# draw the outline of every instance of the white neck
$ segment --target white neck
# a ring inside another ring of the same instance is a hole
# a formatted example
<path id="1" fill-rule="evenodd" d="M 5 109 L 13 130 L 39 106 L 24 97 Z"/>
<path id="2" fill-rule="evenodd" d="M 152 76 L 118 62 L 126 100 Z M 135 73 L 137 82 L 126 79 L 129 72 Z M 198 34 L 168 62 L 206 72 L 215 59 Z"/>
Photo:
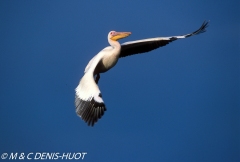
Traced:
<path id="1" fill-rule="evenodd" d="M 113 47 L 116 48 L 120 49 L 121 47 L 120 43 L 117 41 L 113 41 L 115 40 L 108 39 L 109 44 Z"/>

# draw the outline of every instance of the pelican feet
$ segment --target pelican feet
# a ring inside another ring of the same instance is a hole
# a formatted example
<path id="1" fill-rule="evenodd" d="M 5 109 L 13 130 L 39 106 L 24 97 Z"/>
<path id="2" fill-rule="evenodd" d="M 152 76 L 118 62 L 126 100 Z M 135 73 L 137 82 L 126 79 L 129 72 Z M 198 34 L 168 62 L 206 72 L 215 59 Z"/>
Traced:
<path id="1" fill-rule="evenodd" d="M 97 85 L 100 78 L 100 74 L 97 74 L 95 80 L 95 81 Z"/>

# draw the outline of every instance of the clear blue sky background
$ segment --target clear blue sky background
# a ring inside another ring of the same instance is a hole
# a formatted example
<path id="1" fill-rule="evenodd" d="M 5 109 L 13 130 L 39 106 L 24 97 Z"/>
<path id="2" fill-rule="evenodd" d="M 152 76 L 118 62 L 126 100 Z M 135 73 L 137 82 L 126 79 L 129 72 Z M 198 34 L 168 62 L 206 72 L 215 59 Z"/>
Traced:
<path id="1" fill-rule="evenodd" d="M 39 1 L 17 1 L 1 0 L 0 5 L 0 99 L 0 153 L 23 152 L 88 152 L 85 161 L 156 161 L 173 162 L 177 161 L 190 162 L 233 162 L 240 161 L 240 23 L 240 5 L 238 0 L 226 1 L 207 0 L 199 1 L 176 0 L 152 1 L 97 1 L 93 2 L 76 0 L 70 1 Z M 93 127 L 89 127 L 75 114 L 74 99 L 74 90 L 83 74 L 84 69 L 90 59 L 102 49 L 108 45 L 107 35 L 110 30 L 123 31 L 131 31 L 132 35 L 121 42 L 161 36 L 169 36 L 186 34 L 198 29 L 204 20 L 210 20 L 210 25 L 206 33 L 189 38 L 177 41 L 149 53 L 122 58 L 115 67 L 101 76 L 99 85 L 108 110 L 100 121 Z"/>

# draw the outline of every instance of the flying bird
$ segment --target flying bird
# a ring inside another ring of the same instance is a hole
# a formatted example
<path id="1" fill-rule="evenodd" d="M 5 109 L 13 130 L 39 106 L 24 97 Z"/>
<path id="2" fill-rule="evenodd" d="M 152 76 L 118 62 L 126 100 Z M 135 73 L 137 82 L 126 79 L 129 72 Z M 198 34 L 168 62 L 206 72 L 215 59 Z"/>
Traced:
<path id="1" fill-rule="evenodd" d="M 127 42 L 122 44 L 119 43 L 118 40 L 129 36 L 132 32 L 122 32 L 110 31 L 108 35 L 108 41 L 110 45 L 102 50 L 90 60 L 85 69 L 84 74 L 75 90 L 75 103 L 76 111 L 77 115 L 81 117 L 88 125 L 92 126 L 103 116 L 106 109 L 105 103 L 104 103 L 101 92 L 98 86 L 98 82 L 100 78 L 100 73 L 106 72 L 115 66 L 119 58 L 125 57 L 131 55 L 145 53 L 166 45 L 171 42 L 175 41 L 175 40 L 189 37 L 205 32 L 208 25 L 209 21 L 204 21 L 201 27 L 197 30 L 189 34 L 179 36 L 163 37 L 159 37 L 139 40 Z"/>

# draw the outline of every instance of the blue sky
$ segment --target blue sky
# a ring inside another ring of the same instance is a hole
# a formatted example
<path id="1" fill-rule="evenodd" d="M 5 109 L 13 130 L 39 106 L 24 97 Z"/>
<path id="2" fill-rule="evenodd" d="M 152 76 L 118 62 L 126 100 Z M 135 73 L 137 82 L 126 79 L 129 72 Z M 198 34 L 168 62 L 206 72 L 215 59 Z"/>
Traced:
<path id="1" fill-rule="evenodd" d="M 185 161 L 205 162 L 216 161 L 223 162 L 240 161 L 240 63 L 240 38 L 239 1 L 185 1 L 133 1 L 129 2 L 121 1 L 104 1 L 87 2 L 74 0 L 70 1 L 25 1 L 13 1 L 1 0 L 0 5 L 0 72 L 1 76 L 0 83 L 0 120 L 0 153 L 58 152 L 62 153 L 87 152 L 86 161 Z M 102 49 L 108 45 L 107 35 L 110 30 L 123 31 L 131 31 L 132 35 L 121 42 L 161 36 L 169 36 L 186 34 L 197 30 L 205 19 L 211 21 L 206 33 L 182 40 L 177 41 L 149 53 L 122 58 L 114 68 L 102 75 L 99 84 L 107 109 L 102 119 L 93 127 L 89 127 L 75 114 L 74 99 L 74 90 L 83 74 L 84 69 L 90 59 Z"/>

